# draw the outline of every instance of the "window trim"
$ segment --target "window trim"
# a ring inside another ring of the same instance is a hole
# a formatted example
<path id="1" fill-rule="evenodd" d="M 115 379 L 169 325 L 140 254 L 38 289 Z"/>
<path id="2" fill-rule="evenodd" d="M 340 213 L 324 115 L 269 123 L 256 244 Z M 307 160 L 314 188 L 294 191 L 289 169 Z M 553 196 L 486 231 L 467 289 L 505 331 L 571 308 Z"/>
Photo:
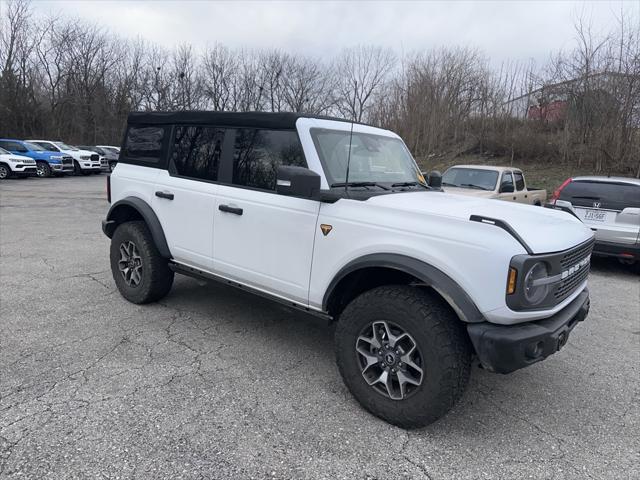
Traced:
<path id="1" fill-rule="evenodd" d="M 518 170 L 515 170 L 510 173 L 512 173 L 512 177 L 514 181 L 514 188 L 516 192 L 521 192 L 526 190 L 526 183 L 523 172 Z M 519 174 L 522 179 L 522 188 L 518 190 L 517 185 L 516 174 Z"/>

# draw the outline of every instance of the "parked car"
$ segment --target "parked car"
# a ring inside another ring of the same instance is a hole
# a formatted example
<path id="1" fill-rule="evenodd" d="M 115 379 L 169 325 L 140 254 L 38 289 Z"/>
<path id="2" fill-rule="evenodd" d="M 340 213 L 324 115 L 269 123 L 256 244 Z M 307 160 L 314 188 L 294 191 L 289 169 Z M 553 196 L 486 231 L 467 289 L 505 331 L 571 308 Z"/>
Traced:
<path id="1" fill-rule="evenodd" d="M 36 175 L 37 170 L 36 167 L 36 162 L 32 158 L 25 156 L 14 154 L 0 147 L 0 181 L 12 177 L 26 177 L 32 175 Z"/>
<path id="2" fill-rule="evenodd" d="M 99 145 L 96 146 L 98 147 L 107 150 L 111 151 L 117 155 L 121 154 L 120 153 L 120 147 L 118 146 Z"/>
<path id="3" fill-rule="evenodd" d="M 73 159 L 71 156 L 57 152 L 50 152 L 38 145 L 27 141 L 12 139 L 0 139 L 0 147 L 12 153 L 32 158 L 36 163 L 36 174 L 40 177 L 48 177 L 52 175 L 61 175 L 65 173 L 73 172 Z"/>
<path id="4" fill-rule="evenodd" d="M 640 259 L 640 179 L 621 177 L 582 176 L 567 179 L 553 194 L 548 207 L 562 209 L 576 216 L 595 232 L 595 240 L 594 255 L 617 257 L 622 263 L 634 263 Z"/>
<path id="5" fill-rule="evenodd" d="M 119 154 L 109 149 L 97 146 L 78 146 L 77 148 L 84 150 L 92 151 L 97 153 L 100 155 L 101 169 L 109 172 L 113 170 L 117 164 Z"/>
<path id="6" fill-rule="evenodd" d="M 586 317 L 589 307 L 587 280 L 594 233 L 579 220 L 552 210 L 444 193 L 428 186 L 401 138 L 389 131 L 341 120 L 292 113 L 142 112 L 130 114 L 118 166 L 107 180 L 107 196 L 112 203 L 101 228 L 111 240 L 110 263 L 115 284 L 124 298 L 138 305 L 159 300 L 169 293 L 176 273 L 224 282 L 336 323 L 335 346 L 340 373 L 355 398 L 372 413 L 401 427 L 415 427 L 435 421 L 451 408 L 467 386 L 472 355 L 490 372 L 508 373 L 542 360 L 564 346 L 572 329 Z"/>
<path id="7" fill-rule="evenodd" d="M 540 206 L 546 202 L 547 194 L 546 190 L 540 189 L 528 188 L 523 172 L 518 168 L 489 166 L 467 165 L 451 166 L 442 177 L 442 184 L 445 190 L 451 193 L 487 198 L 492 198 Z"/>
<path id="8" fill-rule="evenodd" d="M 98 154 L 91 151 L 82 150 L 59 141 L 39 140 L 28 140 L 29 142 L 34 143 L 51 152 L 58 152 L 66 154 L 73 158 L 74 172 L 77 175 L 81 174 L 86 175 L 93 173 L 97 174 L 101 173 L 101 168 Z"/>

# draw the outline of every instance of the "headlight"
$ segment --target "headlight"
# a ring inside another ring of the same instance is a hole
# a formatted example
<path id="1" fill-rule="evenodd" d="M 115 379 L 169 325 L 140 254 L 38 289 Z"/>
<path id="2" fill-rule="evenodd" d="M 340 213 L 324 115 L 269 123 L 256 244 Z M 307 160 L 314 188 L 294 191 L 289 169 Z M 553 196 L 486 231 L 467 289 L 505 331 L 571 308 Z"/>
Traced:
<path id="1" fill-rule="evenodd" d="M 90 156 L 80 156 L 81 160 L 89 160 L 90 158 Z"/>
<path id="2" fill-rule="evenodd" d="M 29 163 L 21 159 L 11 158 L 9 158 L 9 161 L 15 163 Z"/>
<path id="3" fill-rule="evenodd" d="M 542 262 L 537 262 L 529 269 L 524 278 L 523 290 L 524 296 L 528 303 L 533 306 L 539 304 L 547 297 L 549 290 L 549 283 L 545 281 L 548 276 L 548 270 L 546 264 Z"/>

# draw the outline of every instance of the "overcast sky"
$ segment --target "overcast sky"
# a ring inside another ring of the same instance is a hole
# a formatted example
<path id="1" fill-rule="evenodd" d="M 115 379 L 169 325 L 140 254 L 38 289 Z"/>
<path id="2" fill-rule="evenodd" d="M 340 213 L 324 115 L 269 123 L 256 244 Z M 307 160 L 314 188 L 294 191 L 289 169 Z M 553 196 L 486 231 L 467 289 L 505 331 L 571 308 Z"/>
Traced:
<path id="1" fill-rule="evenodd" d="M 605 33 L 612 28 L 621 9 L 636 19 L 640 29 L 640 0 L 587 2 L 575 1 L 465 2 L 396 2 L 388 1 L 366 2 L 224 1 L 90 1 L 39 0 L 32 3 L 36 12 L 52 12 L 79 17 L 103 25 L 112 31 L 126 37 L 140 36 L 170 48 L 179 43 L 190 43 L 199 48 L 217 41 L 231 47 L 276 47 L 292 53 L 301 53 L 323 56 L 332 55 L 343 47 L 359 44 L 374 44 L 391 47 L 400 53 L 442 46 L 470 46 L 479 48 L 496 64 L 509 60 L 545 62 L 554 50 L 572 48 L 575 36 L 573 28 L 574 19 L 582 15 L 590 21 L 595 31 Z"/>

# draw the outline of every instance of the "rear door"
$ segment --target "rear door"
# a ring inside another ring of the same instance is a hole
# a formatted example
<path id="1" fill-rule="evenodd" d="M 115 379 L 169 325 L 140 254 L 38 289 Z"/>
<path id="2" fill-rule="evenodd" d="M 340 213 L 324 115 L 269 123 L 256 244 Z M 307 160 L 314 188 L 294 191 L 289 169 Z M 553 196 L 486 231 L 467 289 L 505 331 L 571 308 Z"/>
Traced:
<path id="1" fill-rule="evenodd" d="M 168 168 L 161 171 L 156 179 L 153 207 L 161 223 L 173 257 L 178 262 L 206 270 L 212 270 L 214 218 L 215 206 L 222 154 L 229 133 L 226 129 L 214 126 L 175 126 L 170 144 Z"/>
<path id="2" fill-rule="evenodd" d="M 279 165 L 308 166 L 296 131 L 242 128 L 234 129 L 233 155 L 223 162 L 222 183 L 219 187 L 214 214 L 213 264 L 215 273 L 280 297 L 307 304 L 310 273 L 316 225 L 320 202 L 276 194 L 276 172 Z"/>
<path id="3" fill-rule="evenodd" d="M 574 180 L 566 185 L 561 192 L 560 199 L 571 203 L 577 216 L 595 231 L 597 240 L 625 244 L 635 244 L 640 234 L 640 186 L 629 183 L 612 181 Z"/>

